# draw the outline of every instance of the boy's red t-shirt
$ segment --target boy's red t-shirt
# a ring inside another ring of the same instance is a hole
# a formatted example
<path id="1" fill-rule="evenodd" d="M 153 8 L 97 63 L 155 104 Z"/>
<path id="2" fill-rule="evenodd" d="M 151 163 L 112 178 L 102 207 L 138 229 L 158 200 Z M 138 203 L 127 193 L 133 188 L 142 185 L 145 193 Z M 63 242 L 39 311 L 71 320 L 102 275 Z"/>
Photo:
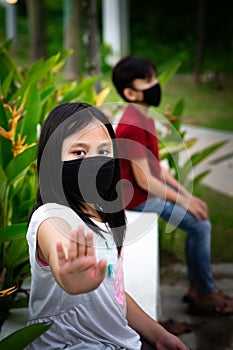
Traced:
<path id="1" fill-rule="evenodd" d="M 146 201 L 150 196 L 147 191 L 145 191 L 137 185 L 131 166 L 131 162 L 135 159 L 144 158 L 148 159 L 149 164 L 152 175 L 160 179 L 160 172 L 159 153 L 158 142 L 154 120 L 150 117 L 148 117 L 143 114 L 132 105 L 128 105 L 125 109 L 116 129 L 116 134 L 121 166 L 122 187 L 122 196 L 125 209 L 132 209 L 137 206 Z"/>

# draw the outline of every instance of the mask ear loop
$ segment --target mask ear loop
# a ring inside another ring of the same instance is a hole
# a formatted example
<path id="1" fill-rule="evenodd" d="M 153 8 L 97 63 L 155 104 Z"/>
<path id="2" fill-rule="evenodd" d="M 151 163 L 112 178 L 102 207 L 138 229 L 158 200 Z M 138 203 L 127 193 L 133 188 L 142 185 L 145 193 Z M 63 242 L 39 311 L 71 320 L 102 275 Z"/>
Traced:
<path id="1" fill-rule="evenodd" d="M 128 87 L 135 91 L 138 92 L 143 92 L 148 90 L 160 84 L 159 83 L 158 81 L 157 83 L 153 85 L 149 88 L 142 90 L 136 88 L 132 86 Z"/>
<path id="2" fill-rule="evenodd" d="M 142 92 L 146 90 L 145 88 L 145 90 L 141 90 L 136 88 L 132 86 L 129 87 L 129 88 L 137 92 Z"/>

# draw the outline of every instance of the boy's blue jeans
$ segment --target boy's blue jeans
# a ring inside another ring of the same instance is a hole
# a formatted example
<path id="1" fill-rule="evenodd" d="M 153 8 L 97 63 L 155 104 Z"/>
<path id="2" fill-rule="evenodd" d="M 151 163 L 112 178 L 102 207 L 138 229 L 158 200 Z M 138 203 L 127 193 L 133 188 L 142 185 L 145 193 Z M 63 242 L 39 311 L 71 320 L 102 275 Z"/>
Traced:
<path id="1" fill-rule="evenodd" d="M 166 201 L 157 197 L 152 197 L 145 202 L 134 208 L 133 211 L 148 212 L 155 212 L 166 221 L 174 226 L 186 231 L 187 235 L 185 247 L 188 272 L 188 278 L 190 282 L 195 284 L 198 294 L 211 292 L 215 289 L 211 269 L 211 226 L 210 222 L 205 220 L 197 221 L 194 216 L 179 205 L 172 202 Z"/>

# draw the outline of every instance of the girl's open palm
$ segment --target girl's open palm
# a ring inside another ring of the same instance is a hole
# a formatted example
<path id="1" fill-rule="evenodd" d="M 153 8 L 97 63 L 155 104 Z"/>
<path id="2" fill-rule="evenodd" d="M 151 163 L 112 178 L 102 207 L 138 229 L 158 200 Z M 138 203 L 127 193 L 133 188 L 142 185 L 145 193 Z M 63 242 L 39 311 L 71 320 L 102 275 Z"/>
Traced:
<path id="1" fill-rule="evenodd" d="M 95 252 L 93 237 L 93 233 L 89 232 L 85 235 L 83 226 L 79 226 L 76 231 L 71 232 L 67 253 L 66 254 L 61 240 L 56 242 L 56 248 L 58 260 L 58 272 L 59 283 L 66 292 L 70 294 L 77 294 L 89 292 L 97 288 L 104 279 L 106 268 L 106 260 L 102 259 L 97 263 Z"/>

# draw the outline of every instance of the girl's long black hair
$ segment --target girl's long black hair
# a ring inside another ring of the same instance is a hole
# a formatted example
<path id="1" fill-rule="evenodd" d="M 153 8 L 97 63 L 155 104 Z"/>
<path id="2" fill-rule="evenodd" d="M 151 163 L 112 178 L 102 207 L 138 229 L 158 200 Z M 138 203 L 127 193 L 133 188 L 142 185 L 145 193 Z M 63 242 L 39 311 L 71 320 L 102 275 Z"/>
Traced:
<path id="1" fill-rule="evenodd" d="M 93 121 L 97 120 L 104 124 L 113 142 L 113 155 L 115 159 L 115 171 L 113 184 L 109 192 L 108 205 L 109 210 L 103 210 L 96 206 L 96 209 L 103 221 L 107 223 L 111 229 L 119 254 L 124 241 L 126 220 L 122 204 L 120 190 L 116 191 L 116 186 L 120 179 L 120 167 L 116 142 L 116 138 L 115 133 L 111 124 L 105 115 L 98 109 L 86 103 L 76 102 L 78 103 L 66 103 L 58 105 L 50 112 L 43 125 L 40 136 L 37 154 L 37 168 L 39 181 L 37 195 L 37 201 L 33 209 L 31 214 L 40 206 L 47 203 L 55 203 L 70 206 L 89 227 L 98 234 L 102 234 L 100 228 L 94 224 L 88 215 L 84 212 L 82 204 L 76 197 L 66 193 L 62 187 L 62 166 L 61 155 L 63 140 L 70 135 L 79 130 L 83 129 Z M 111 205 L 111 202 L 116 204 Z"/>

